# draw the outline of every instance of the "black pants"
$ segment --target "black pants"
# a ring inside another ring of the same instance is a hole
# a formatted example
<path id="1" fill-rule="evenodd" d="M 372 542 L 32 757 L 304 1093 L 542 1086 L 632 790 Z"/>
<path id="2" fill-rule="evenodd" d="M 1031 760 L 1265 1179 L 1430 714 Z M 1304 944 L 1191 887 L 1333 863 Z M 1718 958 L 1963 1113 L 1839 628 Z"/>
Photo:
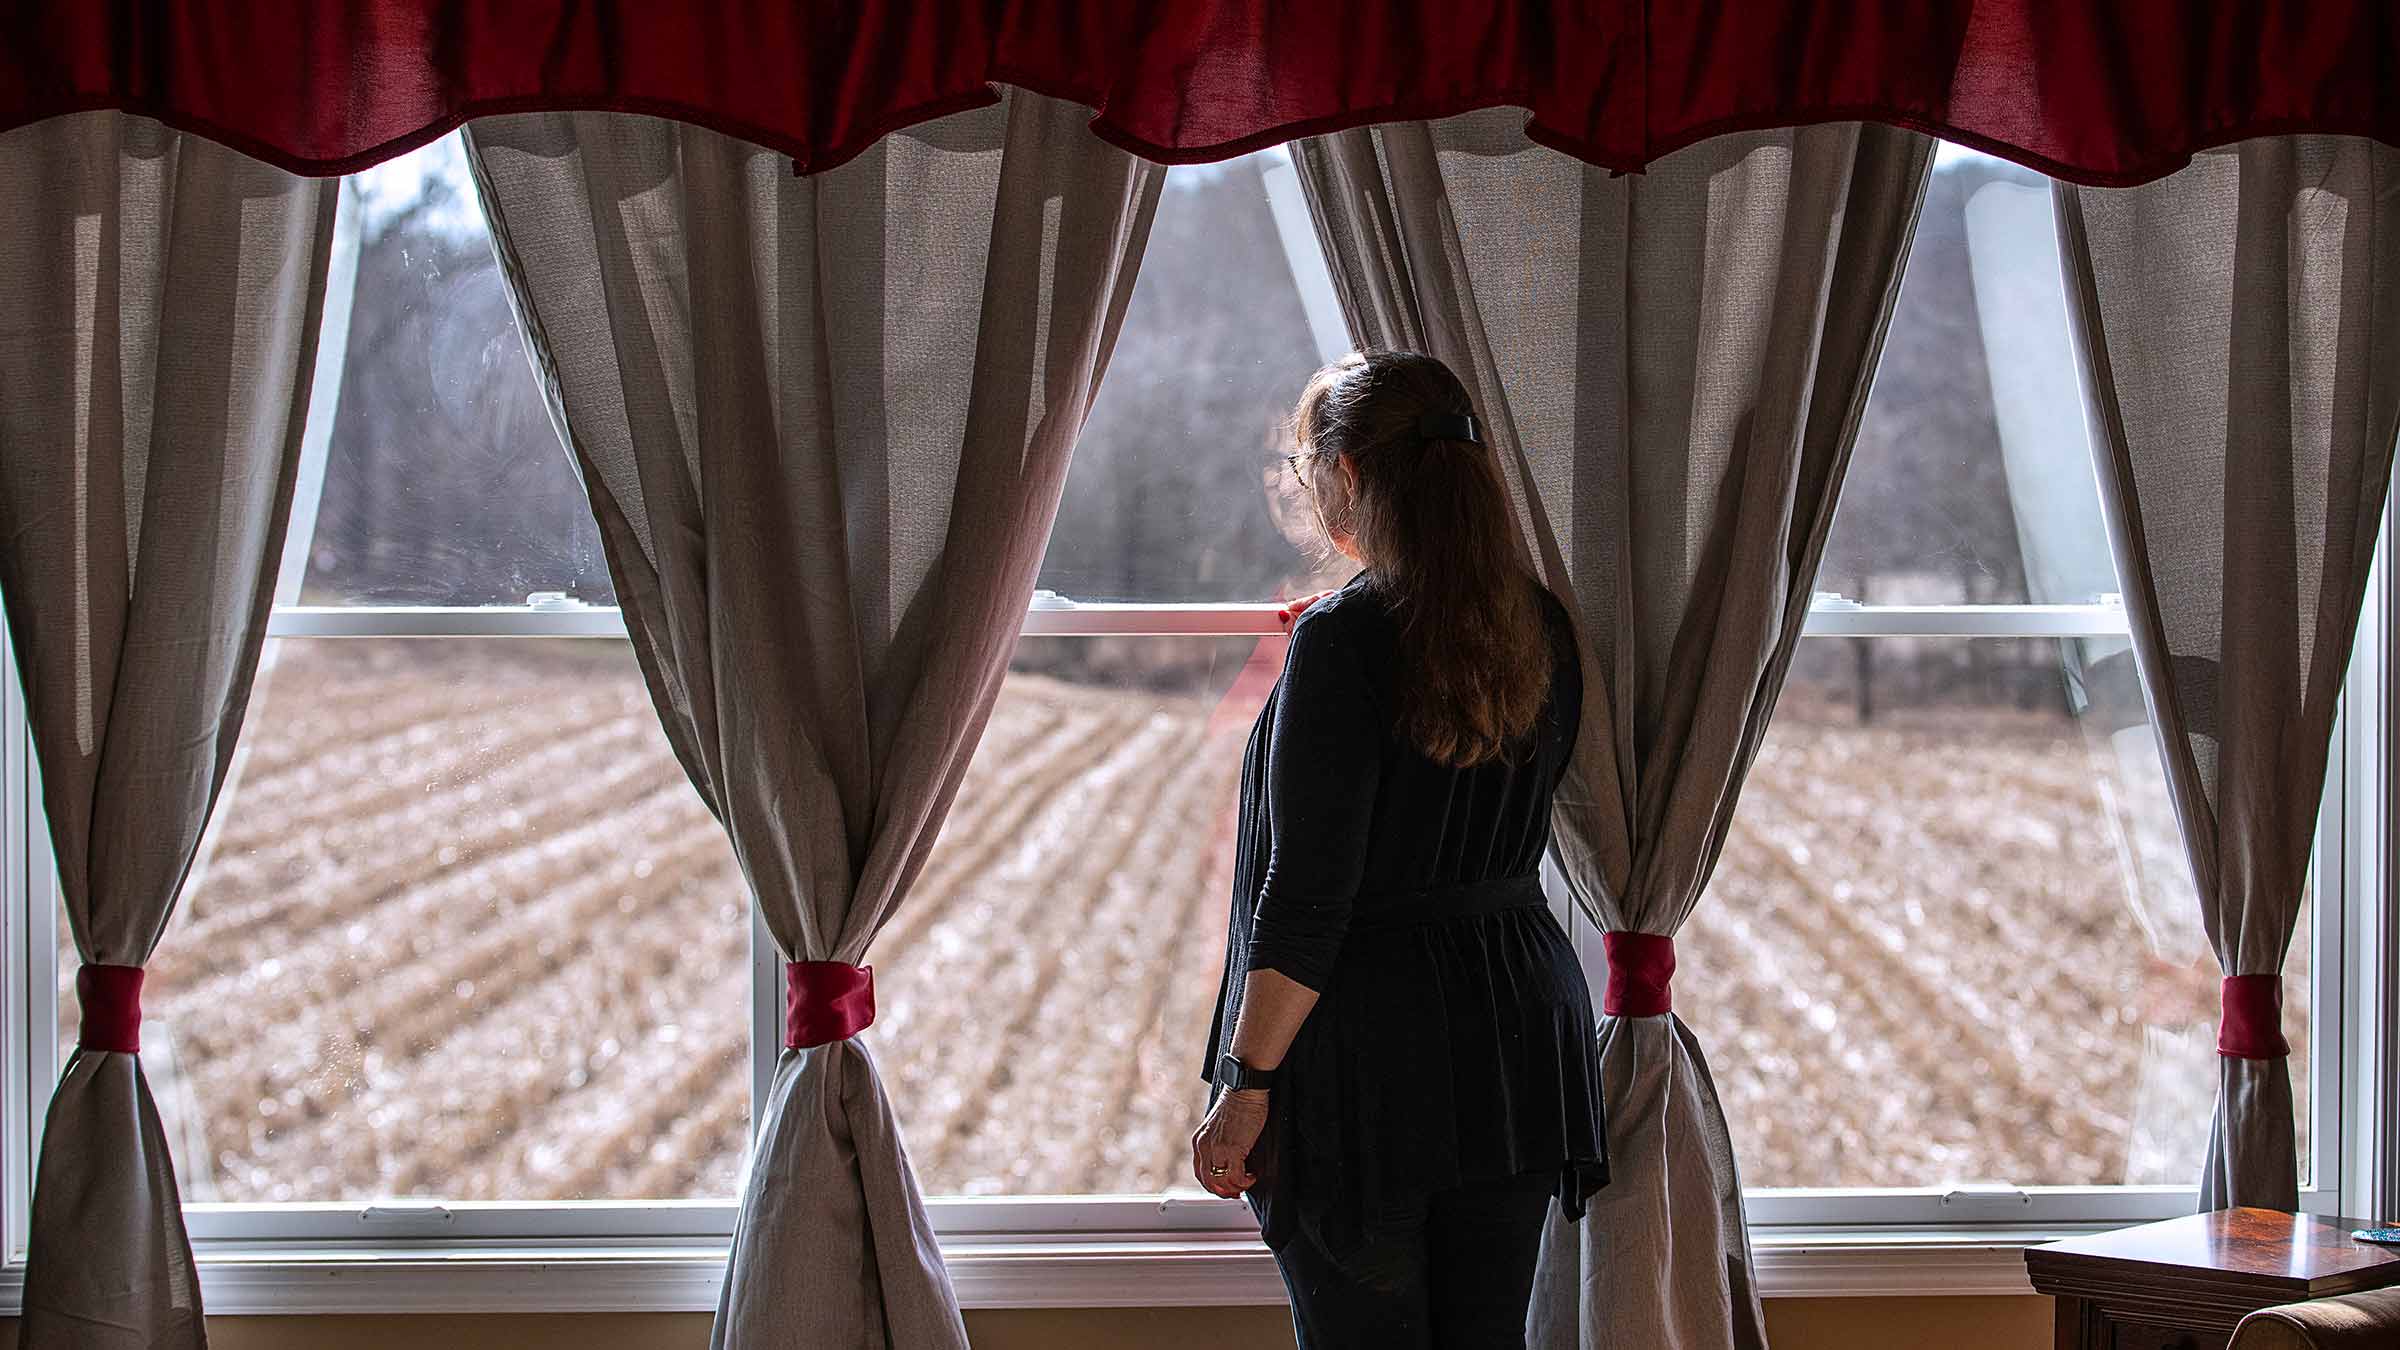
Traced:
<path id="1" fill-rule="evenodd" d="M 1366 1251 L 1338 1266 L 1303 1233 L 1275 1255 L 1290 1296 L 1299 1350 L 1522 1350 L 1541 1231 L 1559 1178 L 1548 1170 L 1433 1193 L 1405 1209 L 1385 1216 Z"/>

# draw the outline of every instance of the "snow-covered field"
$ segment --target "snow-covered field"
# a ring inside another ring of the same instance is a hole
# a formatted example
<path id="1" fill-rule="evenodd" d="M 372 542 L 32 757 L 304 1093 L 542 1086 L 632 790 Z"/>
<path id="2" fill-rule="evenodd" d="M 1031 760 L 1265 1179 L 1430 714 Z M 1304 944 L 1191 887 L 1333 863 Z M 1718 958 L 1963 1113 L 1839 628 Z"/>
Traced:
<path id="1" fill-rule="evenodd" d="M 145 1047 L 193 1200 L 299 1200 L 418 1194 L 470 1199 L 732 1195 L 748 1126 L 747 896 L 726 843 L 671 758 L 626 647 L 602 640 L 280 642 L 184 907 L 150 967 Z M 1706 1044 L 1751 1185 L 2186 1182 L 2194 1173 L 2214 1085 L 2214 965 L 2192 946 L 2189 916 L 2135 917 L 2123 859 L 2173 863 L 2172 835 L 2105 825 L 2128 795 L 2057 712 L 1887 713 L 1866 729 L 1796 696 L 1770 737 L 1710 891 L 1682 942 L 1675 1004 Z M 924 877 L 872 952 L 882 1016 L 868 1037 L 900 1109 L 920 1178 L 931 1193 L 1149 1192 L 1179 1184 L 1201 1090 L 1195 1076 L 1221 958 L 1234 782 L 1250 709 L 1221 698 L 1230 669 L 1207 696 L 1149 694 L 1014 674 Z M 2286 1026 L 2301 1040 L 2307 986 L 2294 979 Z"/>

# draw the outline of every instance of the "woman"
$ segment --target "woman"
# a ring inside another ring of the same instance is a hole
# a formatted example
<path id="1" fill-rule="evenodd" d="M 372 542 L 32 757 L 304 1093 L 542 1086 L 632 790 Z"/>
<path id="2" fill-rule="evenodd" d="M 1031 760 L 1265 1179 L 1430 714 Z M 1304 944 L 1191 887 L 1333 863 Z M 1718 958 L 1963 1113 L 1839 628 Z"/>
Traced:
<path id="1" fill-rule="evenodd" d="M 1566 936 L 1547 908 L 1535 874 L 1549 837 L 1550 803 L 1578 729 L 1583 683 L 1565 608 L 1517 562 L 1506 498 L 1459 380 L 1437 359 L 1414 353 L 1353 354 L 1319 372 L 1301 396 L 1291 468 L 1331 545 L 1364 566 L 1349 583 L 1306 604 L 1292 627 L 1284 670 L 1245 753 L 1232 925 L 1209 1062 L 1216 1100 L 1192 1141 L 1195 1176 L 1212 1194 L 1248 1196 L 1288 1287 L 1302 1349 L 1522 1346 L 1539 1237 L 1553 1197 L 1572 1220 L 1608 1174 L 1591 996 Z"/>

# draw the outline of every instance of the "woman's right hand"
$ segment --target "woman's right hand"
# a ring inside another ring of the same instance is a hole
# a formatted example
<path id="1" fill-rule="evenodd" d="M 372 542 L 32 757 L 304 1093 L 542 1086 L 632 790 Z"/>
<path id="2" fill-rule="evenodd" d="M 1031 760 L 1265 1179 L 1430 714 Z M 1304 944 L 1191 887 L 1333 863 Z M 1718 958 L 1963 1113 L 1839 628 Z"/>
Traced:
<path id="1" fill-rule="evenodd" d="M 1257 1182 L 1247 1161 L 1265 1126 L 1269 1093 L 1263 1089 L 1223 1092 L 1192 1137 L 1194 1176 L 1203 1189 L 1224 1198 L 1236 1198 Z"/>

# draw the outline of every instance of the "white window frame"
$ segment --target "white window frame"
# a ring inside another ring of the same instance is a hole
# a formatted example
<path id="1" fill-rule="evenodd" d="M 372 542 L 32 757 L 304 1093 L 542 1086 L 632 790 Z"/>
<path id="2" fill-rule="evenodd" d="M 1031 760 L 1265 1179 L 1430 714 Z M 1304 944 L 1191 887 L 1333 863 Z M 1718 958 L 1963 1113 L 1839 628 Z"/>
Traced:
<path id="1" fill-rule="evenodd" d="M 736 1209 L 732 1201 L 188 1204 L 208 1307 L 217 1313 L 701 1310 L 714 1308 Z M 2400 598 L 2384 581 L 2387 530 L 2347 691 L 2318 837 L 2311 1088 L 2314 1163 L 2303 1206 L 2318 1212 L 2385 1213 L 2400 1208 L 2400 1038 L 2391 1017 L 2400 1007 L 2400 908 L 2387 900 L 2394 828 L 2391 768 L 2396 736 L 2389 685 Z M 1168 1195 L 930 1199 L 928 1206 L 961 1300 L 969 1307 L 1179 1306 L 1281 1302 L 1284 1292 L 1245 1205 L 1189 1192 Z M 1750 1191 L 1746 1198 L 1764 1295 L 2027 1293 L 2019 1250 L 2028 1243 L 2191 1211 L 2195 1187 Z M 17 1310 L 31 1173 L 43 1108 L 58 1073 L 55 880 L 18 681 L 0 679 L 0 917 L 8 981 L 0 1047 L 0 1314 Z M 306 549 L 287 550 L 270 637 L 625 637 L 618 610 L 553 599 L 514 607 L 314 607 L 295 604 Z M 2125 614 L 2115 605 L 1864 606 L 1822 595 L 1808 614 L 1805 637 L 2126 637 Z M 1268 635 L 1280 632 L 1273 605 L 1081 604 L 1044 595 L 1028 610 L 1024 636 Z M 304 539 L 317 504 L 337 398 L 358 235 L 345 193 L 293 528 Z M 1332 282 L 1288 159 L 1264 165 L 1269 200 L 1318 348 L 1328 359 L 1349 347 Z M 762 1097 L 780 1045 L 781 1013 L 777 954 L 752 915 L 753 1101 Z M 1589 920 L 1566 912 L 1597 988 L 1606 973 Z"/>

